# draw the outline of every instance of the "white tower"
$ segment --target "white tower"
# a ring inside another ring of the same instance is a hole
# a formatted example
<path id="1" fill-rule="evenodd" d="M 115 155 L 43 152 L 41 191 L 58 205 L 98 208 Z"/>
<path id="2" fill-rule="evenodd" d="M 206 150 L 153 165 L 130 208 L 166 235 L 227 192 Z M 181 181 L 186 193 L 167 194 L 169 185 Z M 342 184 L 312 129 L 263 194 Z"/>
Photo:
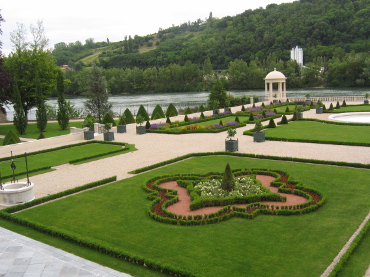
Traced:
<path id="1" fill-rule="evenodd" d="M 292 48 L 291 53 L 291 59 L 297 61 L 298 64 L 302 66 L 303 66 L 303 49 L 297 46 L 294 48 Z"/>

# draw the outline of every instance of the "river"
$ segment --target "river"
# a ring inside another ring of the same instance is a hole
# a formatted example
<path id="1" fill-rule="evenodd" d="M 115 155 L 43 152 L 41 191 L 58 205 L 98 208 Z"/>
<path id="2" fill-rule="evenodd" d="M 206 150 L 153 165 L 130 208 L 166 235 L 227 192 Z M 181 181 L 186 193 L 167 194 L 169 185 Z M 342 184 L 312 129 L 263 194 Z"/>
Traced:
<path id="1" fill-rule="evenodd" d="M 135 115 L 140 105 L 143 105 L 150 114 L 154 108 L 158 103 L 165 110 L 171 102 L 179 109 L 198 106 L 206 104 L 210 92 L 188 92 L 186 93 L 167 93 L 145 94 L 133 94 L 114 96 L 109 97 L 109 102 L 113 103 L 113 111 L 117 114 L 121 114 L 127 107 Z M 312 96 L 356 96 L 354 95 L 362 96 L 367 92 L 369 92 L 369 89 L 334 89 L 319 88 L 315 89 L 301 89 L 287 90 L 287 97 L 303 97 L 308 93 Z M 245 95 L 249 97 L 254 95 L 262 97 L 264 96 L 264 90 L 250 90 L 248 91 L 229 91 L 226 93 L 236 96 L 241 96 Z M 66 98 L 71 102 L 75 109 L 84 110 L 85 97 Z M 7 113 L 7 117 L 10 122 L 13 118 L 13 109 L 11 105 L 6 107 Z M 50 105 L 57 107 L 57 98 L 50 98 L 45 102 Z M 35 107 L 29 112 L 29 120 L 35 120 Z"/>

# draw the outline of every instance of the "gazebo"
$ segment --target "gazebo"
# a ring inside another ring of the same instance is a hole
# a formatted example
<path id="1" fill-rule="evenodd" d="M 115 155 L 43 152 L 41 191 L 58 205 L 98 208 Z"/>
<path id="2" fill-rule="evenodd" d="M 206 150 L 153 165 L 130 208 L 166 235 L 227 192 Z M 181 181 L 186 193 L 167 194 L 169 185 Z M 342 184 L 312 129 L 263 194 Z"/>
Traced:
<path id="1" fill-rule="evenodd" d="M 285 101 L 286 99 L 286 79 L 287 79 L 284 74 L 279 71 L 276 70 L 276 67 L 272 72 L 268 73 L 264 79 L 265 81 L 265 101 L 280 100 Z M 278 91 L 274 93 L 274 83 L 278 83 Z"/>

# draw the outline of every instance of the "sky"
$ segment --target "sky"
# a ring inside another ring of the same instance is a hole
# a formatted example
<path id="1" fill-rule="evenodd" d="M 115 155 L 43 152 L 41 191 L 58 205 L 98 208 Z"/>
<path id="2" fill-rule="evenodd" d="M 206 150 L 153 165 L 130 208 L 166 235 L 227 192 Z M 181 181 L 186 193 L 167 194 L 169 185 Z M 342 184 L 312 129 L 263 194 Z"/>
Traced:
<path id="1" fill-rule="evenodd" d="M 268 4 L 290 3 L 294 0 L 260 0 L 256 1 L 248 0 L 188 0 L 184 1 L 164 0 L 117 1 L 109 0 L 102 1 L 86 0 L 67 0 L 61 1 L 39 0 L 3 0 L 0 6 L 0 12 L 5 21 L 1 23 L 1 29 L 3 33 L 0 38 L 3 43 L 2 50 L 4 57 L 12 52 L 12 45 L 10 41 L 10 33 L 17 29 L 17 23 L 21 23 L 29 30 L 31 24 L 36 26 L 37 22 L 42 19 L 46 37 L 49 41 L 48 48 L 53 48 L 54 44 L 61 42 L 69 43 L 79 41 L 84 44 L 86 39 L 93 38 L 95 42 L 106 41 L 115 42 L 123 40 L 125 36 L 143 36 L 155 33 L 161 28 L 165 29 L 174 25 L 179 25 L 188 21 L 193 22 L 199 18 L 205 20 L 212 11 L 212 16 L 218 18 L 240 14 L 249 9 L 265 8 Z"/>

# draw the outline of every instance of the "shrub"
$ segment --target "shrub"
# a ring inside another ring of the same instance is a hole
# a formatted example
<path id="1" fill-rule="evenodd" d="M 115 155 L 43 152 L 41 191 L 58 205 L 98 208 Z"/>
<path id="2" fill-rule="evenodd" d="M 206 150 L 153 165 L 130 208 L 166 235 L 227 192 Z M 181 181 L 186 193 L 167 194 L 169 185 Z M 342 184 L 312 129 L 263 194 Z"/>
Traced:
<path id="1" fill-rule="evenodd" d="M 177 116 L 178 114 L 178 112 L 175 106 L 173 105 L 175 104 L 170 103 L 166 111 L 166 117 L 168 117 Z"/>
<path id="2" fill-rule="evenodd" d="M 116 123 L 111 114 L 109 112 L 105 114 L 103 118 L 101 123 L 103 124 L 110 123 L 113 125 L 111 126 L 116 126 Z"/>
<path id="3" fill-rule="evenodd" d="M 346 107 L 347 105 L 345 100 L 343 100 L 342 107 Z"/>
<path id="4" fill-rule="evenodd" d="M 191 111 L 190 107 L 187 107 L 184 112 L 186 114 L 184 115 L 191 114 L 192 113 L 192 109 Z"/>
<path id="5" fill-rule="evenodd" d="M 144 120 L 148 121 L 149 120 L 149 116 L 146 110 L 143 105 L 140 105 L 137 115 L 137 116 L 141 115 L 142 116 Z"/>
<path id="6" fill-rule="evenodd" d="M 119 125 L 126 125 L 126 117 L 124 113 L 122 113 L 122 114 L 119 118 L 118 126 Z"/>
<path id="7" fill-rule="evenodd" d="M 251 112 L 248 120 L 249 121 L 253 122 L 254 120 L 253 112 L 252 114 Z"/>
<path id="8" fill-rule="evenodd" d="M 223 125 L 223 123 L 221 119 L 219 122 L 219 125 Z"/>
<path id="9" fill-rule="evenodd" d="M 235 186 L 235 182 L 234 177 L 231 170 L 229 163 L 227 163 L 225 168 L 225 172 L 224 172 L 221 184 L 222 189 L 226 190 L 227 191 L 231 191 L 233 190 Z"/>
<path id="10" fill-rule="evenodd" d="M 131 112 L 127 107 L 125 111 L 124 112 L 124 114 L 126 119 L 126 123 L 128 124 L 135 123 L 135 121 L 134 117 Z"/>
<path id="11" fill-rule="evenodd" d="M 84 120 L 83 125 L 84 127 L 88 127 L 92 132 L 94 129 L 94 124 L 96 121 L 94 117 L 90 114 L 88 114 Z"/>
<path id="12" fill-rule="evenodd" d="M 298 119 L 298 117 L 297 112 L 294 112 L 292 119 L 292 121 L 297 121 Z"/>
<path id="13" fill-rule="evenodd" d="M 264 118 L 266 118 L 266 113 L 264 109 L 262 112 L 263 113 L 261 113 Z"/>
<path id="14" fill-rule="evenodd" d="M 18 135 L 11 129 L 9 129 L 5 136 L 3 141 L 3 145 L 7 145 L 14 144 L 21 142 Z"/>
<path id="15" fill-rule="evenodd" d="M 286 115 L 285 117 L 285 113 L 282 117 L 282 119 L 280 123 L 283 124 L 288 124 L 288 121 Z"/>
<path id="16" fill-rule="evenodd" d="M 199 107 L 198 111 L 203 113 L 205 110 L 205 106 L 204 108 L 203 104 Z"/>
<path id="17" fill-rule="evenodd" d="M 330 111 L 334 110 L 333 104 L 331 102 L 329 109 Z"/>
<path id="18" fill-rule="evenodd" d="M 239 116 L 236 116 L 234 121 L 240 123 L 240 121 L 238 117 Z"/>
<path id="19" fill-rule="evenodd" d="M 165 118 L 165 116 L 164 112 L 162 108 L 159 104 L 157 104 L 154 109 L 152 113 L 152 118 L 151 116 L 152 121 L 154 119 Z"/>
<path id="20" fill-rule="evenodd" d="M 276 125 L 273 119 L 274 118 L 271 118 L 268 125 L 268 128 L 276 128 Z"/>
<path id="21" fill-rule="evenodd" d="M 241 111 L 245 111 L 246 110 L 244 105 L 242 105 Z"/>
<path id="22" fill-rule="evenodd" d="M 136 118 L 136 123 L 137 123 L 141 126 L 144 121 L 144 118 L 140 115 L 139 114 Z"/>
<path id="23" fill-rule="evenodd" d="M 187 114 L 185 114 L 184 121 L 187 122 L 189 121 Z"/>
<path id="24" fill-rule="evenodd" d="M 203 112 L 201 112 L 200 119 L 204 119 L 205 117 Z"/>
<path id="25" fill-rule="evenodd" d="M 44 132 L 41 132 L 37 139 L 37 140 L 42 139 L 46 138 L 45 137 L 43 133 Z"/>
<path id="26" fill-rule="evenodd" d="M 340 106 L 339 101 L 337 101 L 335 109 L 340 109 Z"/>
<path id="27" fill-rule="evenodd" d="M 147 130 L 150 129 L 151 125 L 149 121 L 147 121 L 146 124 L 146 128 Z"/>
<path id="28" fill-rule="evenodd" d="M 171 124 L 171 121 L 169 117 L 167 117 L 166 122 L 167 124 Z"/>

